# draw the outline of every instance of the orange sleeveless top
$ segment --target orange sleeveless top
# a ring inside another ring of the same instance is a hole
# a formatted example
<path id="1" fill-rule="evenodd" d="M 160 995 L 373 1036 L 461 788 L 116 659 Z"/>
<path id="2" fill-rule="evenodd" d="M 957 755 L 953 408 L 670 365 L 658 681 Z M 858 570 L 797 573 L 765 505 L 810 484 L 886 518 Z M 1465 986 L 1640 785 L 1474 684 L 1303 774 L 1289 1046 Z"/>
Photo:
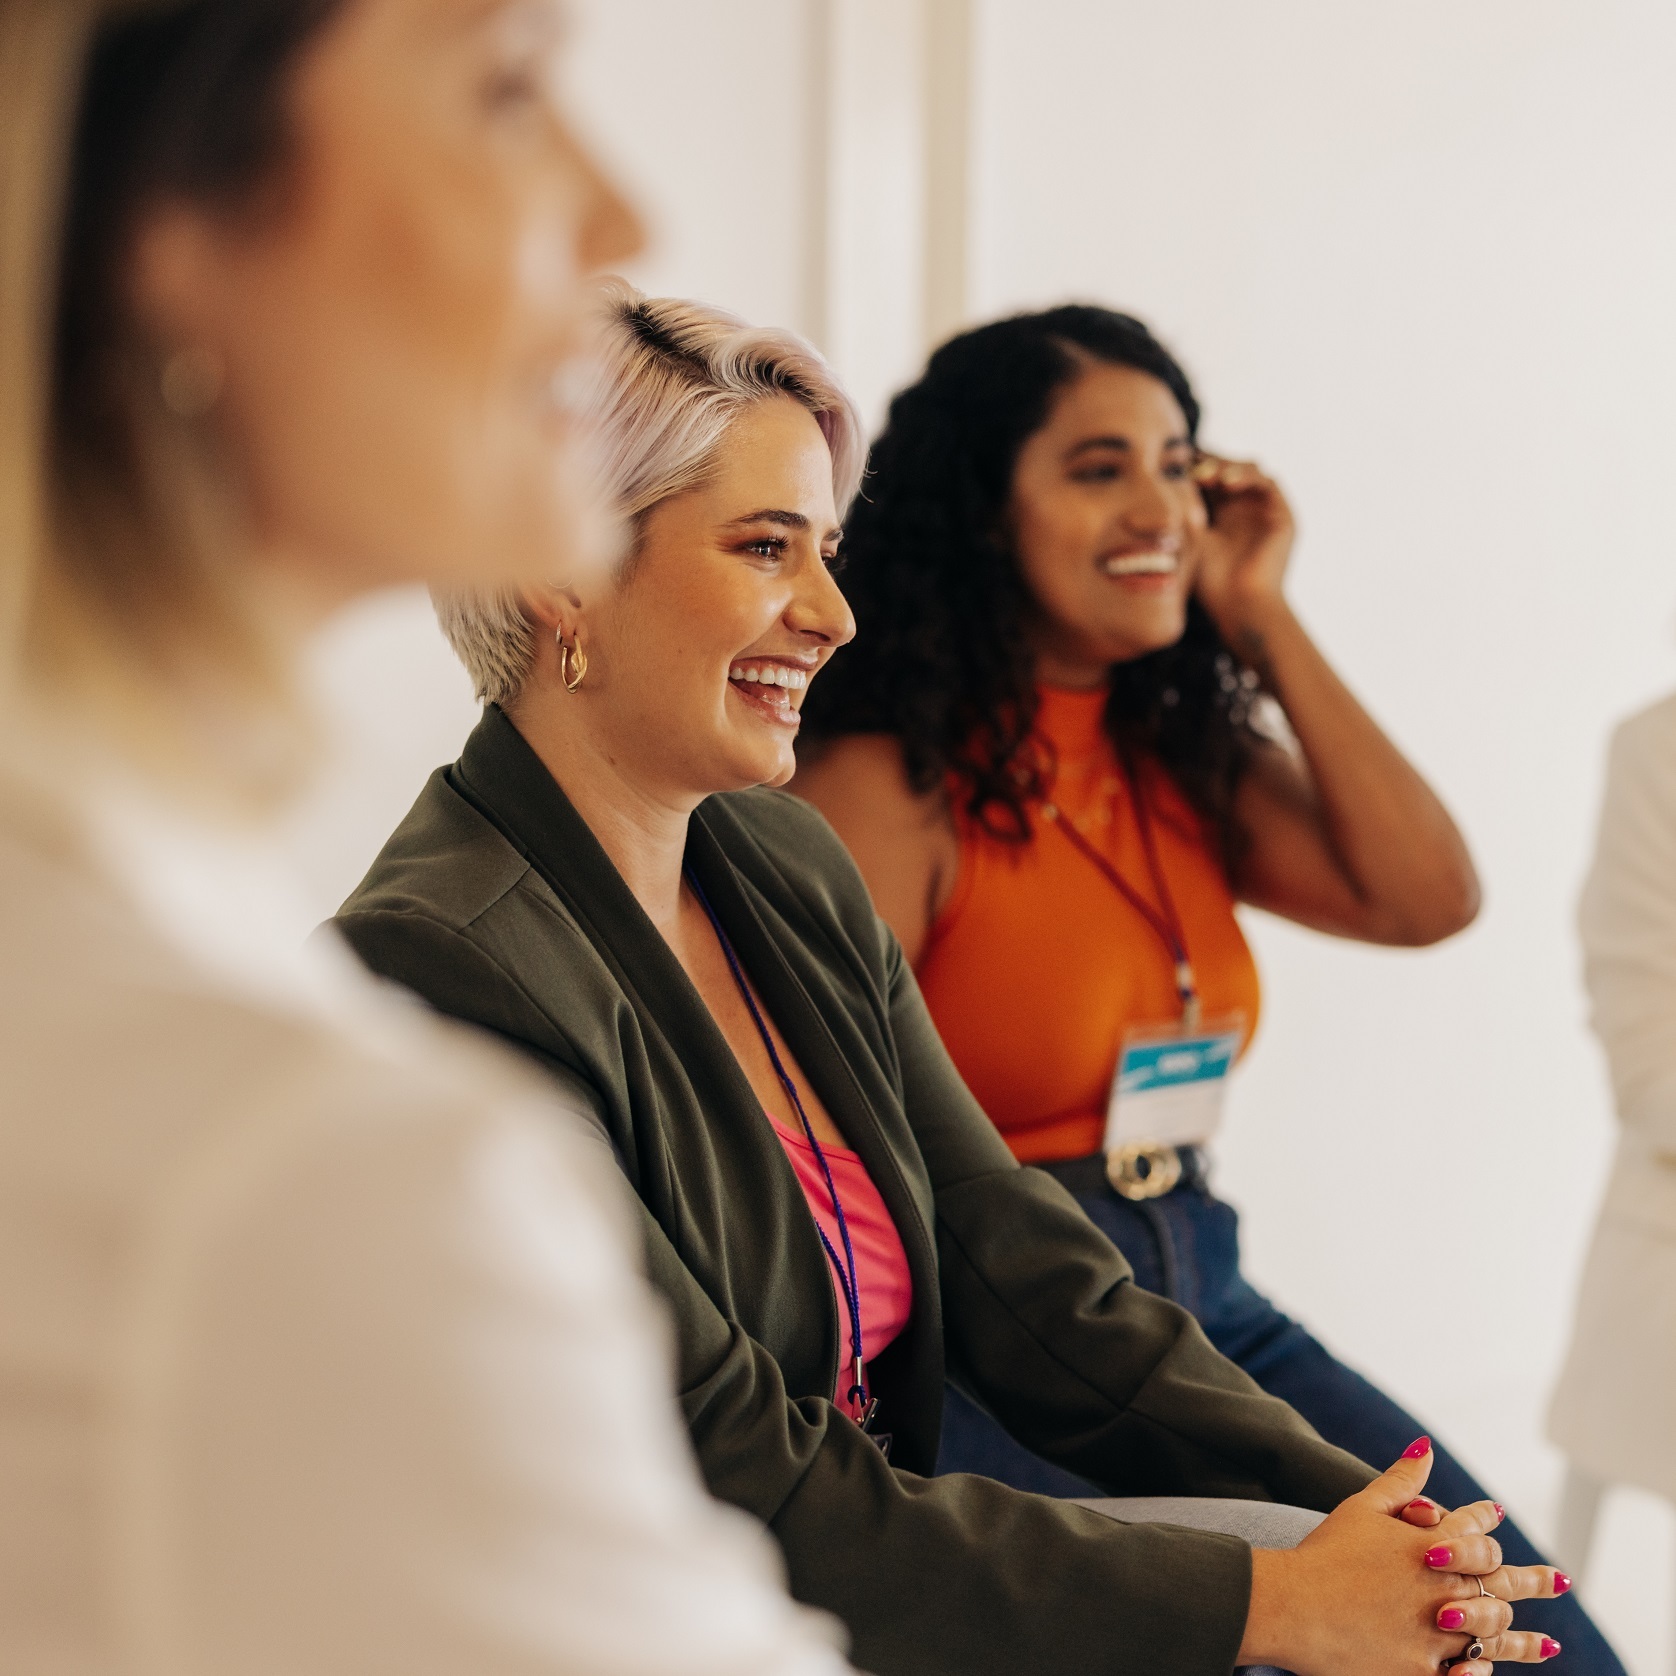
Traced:
<path id="1" fill-rule="evenodd" d="M 916 973 L 934 1021 L 958 1069 L 1017 1157 L 1026 1163 L 1083 1157 L 1101 1149 L 1109 1092 L 1124 1034 L 1130 1027 L 1173 1023 L 1181 1017 L 1172 957 L 1160 936 L 1070 839 L 1032 810 L 1033 837 L 1023 845 L 997 840 L 957 810 L 961 857 L 954 892 L 932 928 Z M 1159 864 L 1176 910 L 1207 1020 L 1243 1013 L 1249 1041 L 1257 1020 L 1261 993 L 1255 964 L 1236 917 L 1230 885 L 1203 823 L 1166 773 L 1146 764 L 1139 775 Z M 1056 754 L 1053 801 L 1142 897 L 1159 908 L 1129 790 L 1102 723 L 1105 693 L 1042 689 L 1037 729 Z"/>

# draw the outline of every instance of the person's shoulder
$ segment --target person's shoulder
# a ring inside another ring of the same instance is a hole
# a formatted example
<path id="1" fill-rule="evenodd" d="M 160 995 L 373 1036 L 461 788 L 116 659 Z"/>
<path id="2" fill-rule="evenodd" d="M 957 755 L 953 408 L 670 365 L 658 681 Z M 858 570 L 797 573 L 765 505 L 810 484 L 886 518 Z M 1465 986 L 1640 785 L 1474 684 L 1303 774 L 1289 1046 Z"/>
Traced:
<path id="1" fill-rule="evenodd" d="M 529 861 L 496 826 L 453 787 L 448 769 L 439 769 L 431 775 L 414 804 L 377 855 L 365 876 L 339 909 L 338 921 L 373 914 L 418 914 L 455 930 L 468 926 L 518 885 L 531 870 Z"/>
<path id="2" fill-rule="evenodd" d="M 610 1153 L 591 1114 L 554 1091 L 552 1081 L 482 1032 L 401 1000 L 357 970 L 338 990 L 331 1019 L 288 1021 L 283 1033 L 267 1020 L 276 1059 L 288 1065 L 285 1082 L 295 1093 L 297 1110 L 285 1118 L 288 1131 L 298 1134 L 292 1179 L 311 1181 L 322 1168 L 341 1172 L 352 1158 L 368 1159 L 365 1179 L 388 1178 L 399 1158 L 411 1184 L 429 1180 L 438 1197 L 445 1197 L 468 1159 L 557 1150 L 595 1188 L 612 1181 Z"/>
<path id="3" fill-rule="evenodd" d="M 1614 729 L 1608 749 L 1601 831 L 1604 840 L 1611 841 L 1635 834 L 1647 839 L 1656 834 L 1664 844 L 1676 833 L 1676 694 L 1670 694 L 1623 720 Z"/>
<path id="4" fill-rule="evenodd" d="M 574 1057 L 576 1033 L 587 1020 L 599 1023 L 617 988 L 572 912 L 528 856 L 451 784 L 446 769 L 432 776 L 413 809 L 392 835 L 360 884 L 315 939 L 325 945 L 340 937 L 367 970 L 419 997 L 437 1013 L 491 1030 L 537 1054 L 556 1076 L 561 1065 L 581 1074 Z"/>
<path id="5" fill-rule="evenodd" d="M 0 958 L 0 996 L 7 1000 L 0 1032 L 0 1131 L 15 1181 L 52 1180 L 55 1194 L 85 1207 L 87 1227 L 138 1228 L 191 1195 L 192 1184 L 240 1182 L 239 1192 L 262 1192 L 261 1181 L 287 1173 L 299 1160 L 458 1147 L 539 1112 L 563 1128 L 565 1105 L 510 1053 L 395 997 L 347 958 L 321 949 L 270 991 L 201 965 L 86 869 L 46 862 L 0 844 L 0 904 L 9 925 Z"/>
<path id="6" fill-rule="evenodd" d="M 1676 851 L 1676 697 L 1673 693 L 1618 723 L 1609 744 L 1597 830 L 1594 861 L 1584 902 L 1598 904 L 1612 890 L 1621 890 L 1639 879 L 1662 897 L 1667 893 L 1670 862 Z M 1585 907 L 1585 919 L 1594 910 Z"/>
<path id="7" fill-rule="evenodd" d="M 1615 769 L 1664 778 L 1676 786 L 1676 693 L 1670 693 L 1617 724 L 1612 737 L 1611 755 Z"/>
<path id="8" fill-rule="evenodd" d="M 902 742 L 896 735 L 881 733 L 854 733 L 822 740 L 800 749 L 798 774 L 793 784 L 827 780 L 851 781 L 910 792 Z"/>
<path id="9" fill-rule="evenodd" d="M 850 734 L 822 742 L 800 757 L 799 769 L 789 788 L 835 818 L 865 809 L 870 820 L 897 826 L 946 825 L 950 815 L 947 790 L 941 785 L 923 791 L 913 786 L 902 741 L 891 734 Z"/>

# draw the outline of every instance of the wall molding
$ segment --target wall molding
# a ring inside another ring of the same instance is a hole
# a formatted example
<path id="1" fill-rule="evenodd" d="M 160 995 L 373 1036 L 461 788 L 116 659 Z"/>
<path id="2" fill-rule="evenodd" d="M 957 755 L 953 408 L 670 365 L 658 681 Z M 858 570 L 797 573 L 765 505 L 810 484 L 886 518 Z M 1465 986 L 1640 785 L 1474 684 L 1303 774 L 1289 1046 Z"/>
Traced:
<path id="1" fill-rule="evenodd" d="M 851 387 L 871 424 L 879 422 L 889 393 L 915 374 L 929 348 L 965 321 L 969 301 L 974 0 L 807 0 L 809 205 L 805 219 L 804 286 L 807 329 Z"/>

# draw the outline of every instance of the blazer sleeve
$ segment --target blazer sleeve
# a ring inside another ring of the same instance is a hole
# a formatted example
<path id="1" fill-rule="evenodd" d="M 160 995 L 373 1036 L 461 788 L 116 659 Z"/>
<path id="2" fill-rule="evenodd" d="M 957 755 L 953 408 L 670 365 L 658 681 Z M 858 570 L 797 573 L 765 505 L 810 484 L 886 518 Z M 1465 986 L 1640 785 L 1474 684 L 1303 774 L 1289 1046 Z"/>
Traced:
<path id="1" fill-rule="evenodd" d="M 407 991 L 433 1010 L 491 1033 L 540 1064 L 558 1084 L 585 1123 L 587 1133 L 607 1146 L 620 1169 L 624 1163 L 599 1109 L 596 1093 L 572 1065 L 569 1040 L 538 1001 L 468 934 L 433 917 L 408 910 L 370 909 L 344 912 L 317 931 L 316 936 L 341 935 L 369 971 Z"/>
<path id="2" fill-rule="evenodd" d="M 1157 1525 L 1124 1525 L 1074 1504 L 1026 1494 L 974 1475 L 927 1479 L 891 1467 L 874 1443 L 825 1399 L 793 1399 L 770 1352 L 719 1311 L 650 1213 L 637 1201 L 650 1278 L 671 1308 L 680 1402 L 709 1491 L 767 1524 L 780 1544 L 795 1597 L 839 1615 L 852 1628 L 854 1663 L 878 1676 L 1028 1676 L 1091 1667 L 1115 1676 L 1150 1676 L 1163 1662 L 1178 1676 L 1228 1676 L 1249 1608 L 1250 1549 L 1236 1538 Z M 471 938 L 420 914 L 351 913 L 337 922 L 353 944 L 380 972 L 424 974 L 429 997 L 450 1012 L 533 1048 L 603 1131 L 600 1094 L 570 1064 L 562 1028 Z M 435 993 L 440 970 L 451 972 L 446 998 Z"/>
<path id="3" fill-rule="evenodd" d="M 960 1078 L 939 1037 L 895 938 L 882 926 L 905 1105 L 934 1186 L 947 1360 L 951 1375 L 1028 1447 L 1117 1494 L 1214 1496 L 1279 1501 L 1326 1512 L 1377 1476 L 1365 1463 L 1323 1441 L 1290 1406 L 1270 1396 L 1212 1347 L 1189 1312 L 1136 1286 L 1126 1260 L 1050 1174 L 1019 1166 Z"/>
<path id="4" fill-rule="evenodd" d="M 1608 1059 L 1620 1121 L 1659 1150 L 1676 1152 L 1676 1001 L 1676 701 L 1667 701 L 1624 724 L 1613 739 L 1595 857 L 1581 902 L 1579 917 L 1592 1022 Z"/>

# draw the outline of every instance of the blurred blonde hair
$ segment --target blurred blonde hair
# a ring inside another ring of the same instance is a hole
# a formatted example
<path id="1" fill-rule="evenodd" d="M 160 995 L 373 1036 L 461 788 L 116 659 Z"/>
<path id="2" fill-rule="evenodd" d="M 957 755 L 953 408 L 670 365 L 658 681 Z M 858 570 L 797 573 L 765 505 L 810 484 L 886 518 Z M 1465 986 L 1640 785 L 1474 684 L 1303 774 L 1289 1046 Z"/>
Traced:
<path id="1" fill-rule="evenodd" d="M 32 733 L 63 764 L 102 754 L 235 804 L 264 804 L 292 783 L 309 741 L 289 688 L 290 658 L 273 604 L 258 598 L 245 532 L 209 427 L 169 412 L 160 384 L 170 346 L 150 343 L 123 305 L 121 271 L 134 216 L 147 192 L 236 196 L 271 162 L 266 129 L 214 179 L 194 177 L 236 90 L 207 91 L 182 115 L 178 79 L 202 64 L 163 62 L 155 86 L 139 85 L 117 58 L 128 31 L 170 28 L 191 46 L 195 39 L 187 0 L 0 0 L 0 521 L 0 709 L 9 733 Z M 88 181 L 89 126 L 151 117 L 150 98 L 172 124 L 155 173 L 108 133 L 100 134 L 120 179 Z M 279 51 L 288 52 L 331 8 L 301 5 Z M 255 71 L 274 76 L 278 54 Z M 107 97 L 121 76 L 122 102 Z M 214 19 L 200 33 L 229 27 Z"/>
<path id="2" fill-rule="evenodd" d="M 831 451 L 835 499 L 841 515 L 858 490 L 865 459 L 865 437 L 858 410 L 818 352 L 789 331 L 751 327 L 730 313 L 695 302 L 647 297 L 625 282 L 611 279 L 601 287 L 595 367 L 583 410 L 605 489 L 633 536 L 652 508 L 705 482 L 714 470 L 731 426 L 748 407 L 775 395 L 790 396 L 812 413 Z M 515 591 L 472 589 L 435 593 L 439 621 L 484 703 L 505 704 L 517 695 L 531 669 L 536 639 Z"/>

